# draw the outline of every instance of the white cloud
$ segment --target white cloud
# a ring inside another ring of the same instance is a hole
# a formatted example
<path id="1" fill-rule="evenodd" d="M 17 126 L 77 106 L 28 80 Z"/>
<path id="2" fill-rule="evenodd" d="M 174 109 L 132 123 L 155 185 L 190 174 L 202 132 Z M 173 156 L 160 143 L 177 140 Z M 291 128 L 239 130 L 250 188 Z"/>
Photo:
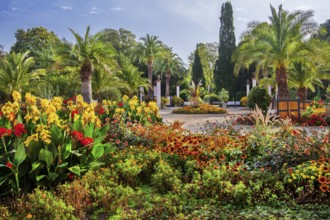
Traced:
<path id="1" fill-rule="evenodd" d="M 111 10 L 116 11 L 123 11 L 123 8 L 117 7 L 113 7 L 115 8 L 111 8 Z"/>
<path id="2" fill-rule="evenodd" d="M 92 10 L 95 11 L 97 10 L 96 7 L 92 7 Z"/>
<path id="3" fill-rule="evenodd" d="M 72 10 L 74 8 L 67 6 L 62 6 L 61 8 L 64 10 Z"/>
<path id="4" fill-rule="evenodd" d="M 236 11 L 245 11 L 245 8 L 236 8 Z"/>
<path id="5" fill-rule="evenodd" d="M 0 15 L 11 15 L 13 14 L 7 11 L 0 11 Z"/>
<path id="6" fill-rule="evenodd" d="M 242 17 L 238 17 L 237 20 L 240 21 L 244 21 L 245 22 L 249 20 L 247 19 Z"/>
<path id="7" fill-rule="evenodd" d="M 301 5 L 295 8 L 293 9 L 298 10 L 311 10 L 313 7 L 310 5 Z"/>
<path id="8" fill-rule="evenodd" d="M 99 14 L 99 12 L 93 10 L 88 13 L 90 14 Z"/>

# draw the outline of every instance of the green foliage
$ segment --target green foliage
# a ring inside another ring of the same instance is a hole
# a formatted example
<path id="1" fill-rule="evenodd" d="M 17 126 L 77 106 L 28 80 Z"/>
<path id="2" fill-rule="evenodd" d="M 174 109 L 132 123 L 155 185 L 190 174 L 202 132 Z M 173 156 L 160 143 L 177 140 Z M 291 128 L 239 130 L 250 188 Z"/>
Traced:
<path id="1" fill-rule="evenodd" d="M 225 102 L 227 102 L 229 99 L 229 91 L 225 90 L 227 89 L 222 88 L 222 89 L 219 93 L 219 97 L 220 101 Z"/>
<path id="2" fill-rule="evenodd" d="M 169 103 L 169 99 L 166 97 L 161 97 L 161 107 L 163 108 Z"/>
<path id="3" fill-rule="evenodd" d="M 255 109 L 256 107 L 257 106 L 263 110 L 263 111 L 267 111 L 268 108 L 271 101 L 271 98 L 266 90 L 266 89 L 255 86 L 257 87 L 253 87 L 249 94 L 247 98 L 247 106 L 251 109 Z"/>
<path id="4" fill-rule="evenodd" d="M 205 83 L 204 73 L 203 71 L 203 67 L 201 62 L 201 58 L 199 54 L 199 44 L 197 44 L 194 56 L 194 61 L 192 67 L 192 81 L 196 82 L 200 82 Z"/>
<path id="5" fill-rule="evenodd" d="M 181 100 L 181 98 L 177 96 L 173 96 L 172 101 L 174 106 L 179 106 L 184 102 L 182 98 Z"/>
<path id="6" fill-rule="evenodd" d="M 240 99 L 240 104 L 243 106 L 247 106 L 247 96 L 245 96 Z"/>
<path id="7" fill-rule="evenodd" d="M 216 85 L 217 91 L 220 91 L 221 88 L 224 88 L 229 91 L 230 97 L 234 97 L 234 93 L 236 88 L 236 80 L 234 74 L 234 65 L 231 59 L 233 53 L 234 53 L 236 46 L 236 42 L 234 30 L 233 15 L 232 3 L 229 1 L 222 4 L 221 9 L 220 22 L 219 43 L 219 47 L 218 52 L 219 56 L 215 66 L 214 73 L 214 78 Z"/>

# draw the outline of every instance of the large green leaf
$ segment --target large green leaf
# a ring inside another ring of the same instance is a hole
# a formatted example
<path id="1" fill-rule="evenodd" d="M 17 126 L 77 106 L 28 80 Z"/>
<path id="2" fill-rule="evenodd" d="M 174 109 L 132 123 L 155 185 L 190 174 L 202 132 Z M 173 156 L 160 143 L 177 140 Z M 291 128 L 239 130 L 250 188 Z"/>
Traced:
<path id="1" fill-rule="evenodd" d="M 34 161 L 38 160 L 39 154 L 42 147 L 41 143 L 34 141 L 36 140 L 31 140 L 28 146 L 26 151 L 27 157 L 29 160 Z"/>
<path id="2" fill-rule="evenodd" d="M 68 164 L 68 162 L 63 163 L 59 164 L 56 168 L 63 168 L 67 166 Z"/>
<path id="3" fill-rule="evenodd" d="M 55 125 L 52 125 L 51 130 L 50 128 L 51 138 L 56 144 L 57 145 L 62 143 L 63 135 L 63 134 L 59 128 Z"/>
<path id="4" fill-rule="evenodd" d="M 25 148 L 23 143 L 21 143 L 18 147 L 17 151 L 15 153 L 13 162 L 17 167 L 25 160 L 26 156 Z"/>
<path id="5" fill-rule="evenodd" d="M 94 159 L 98 159 L 103 156 L 104 152 L 104 148 L 102 144 L 99 144 L 95 146 L 92 148 L 91 154 L 92 154 Z"/>
<path id="6" fill-rule="evenodd" d="M 94 169 L 99 167 L 105 164 L 103 162 L 95 161 L 94 161 L 90 163 L 89 166 L 90 169 Z"/>
<path id="7" fill-rule="evenodd" d="M 52 153 L 48 150 L 46 149 L 42 149 L 40 152 L 39 156 L 39 160 L 42 161 L 46 162 L 48 169 L 50 166 L 53 162 L 53 157 Z"/>
<path id="8" fill-rule="evenodd" d="M 73 173 L 79 176 L 80 176 L 81 172 L 80 168 L 77 164 L 76 166 L 74 166 L 67 169 L 69 170 Z"/>
<path id="9" fill-rule="evenodd" d="M 86 126 L 84 133 L 85 137 L 89 137 L 92 138 L 93 134 L 94 127 L 94 123 L 90 123 L 90 124 Z"/>
<path id="10" fill-rule="evenodd" d="M 42 168 L 42 164 L 38 161 L 39 162 L 35 162 L 32 164 L 32 168 L 30 172 L 28 173 L 34 173 L 32 172 L 39 170 L 37 169 Z"/>
<path id="11" fill-rule="evenodd" d="M 71 153 L 72 145 L 73 144 L 69 143 L 67 144 L 62 148 L 61 153 L 61 157 L 62 161 L 66 160 L 70 155 Z"/>
<path id="12" fill-rule="evenodd" d="M 79 119 L 80 120 L 76 120 L 73 125 L 72 128 L 74 130 L 81 131 L 83 127 L 81 120 Z"/>
<path id="13" fill-rule="evenodd" d="M 38 182 L 45 177 L 47 176 L 45 175 L 38 175 L 40 176 L 36 176 L 36 178 L 37 182 Z"/>

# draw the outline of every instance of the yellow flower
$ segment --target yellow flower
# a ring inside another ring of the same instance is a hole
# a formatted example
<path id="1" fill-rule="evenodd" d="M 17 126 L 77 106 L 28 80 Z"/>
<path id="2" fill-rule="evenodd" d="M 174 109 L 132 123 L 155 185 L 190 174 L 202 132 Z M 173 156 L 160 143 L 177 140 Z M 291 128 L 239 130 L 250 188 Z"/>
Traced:
<path id="1" fill-rule="evenodd" d="M 19 92 L 15 91 L 12 93 L 13 99 L 15 102 L 20 102 L 21 100 L 21 94 Z"/>
<path id="2" fill-rule="evenodd" d="M 63 98 L 61 97 L 53 97 L 52 101 L 51 99 L 51 104 L 57 109 L 55 110 L 60 110 L 62 107 L 63 102 Z"/>
<path id="3" fill-rule="evenodd" d="M 26 218 L 29 219 L 31 219 L 33 217 L 32 214 L 28 213 L 30 214 L 27 214 Z"/>
<path id="4" fill-rule="evenodd" d="M 37 143 L 39 139 L 38 137 L 38 133 L 34 133 L 36 134 L 32 134 L 31 136 L 27 137 L 26 141 L 24 143 L 25 147 L 28 147 L 30 142 L 33 140 L 35 140 Z"/>
<path id="5" fill-rule="evenodd" d="M 124 95 L 123 98 L 123 102 L 127 102 L 129 99 L 130 98 L 126 95 Z"/>
<path id="6" fill-rule="evenodd" d="M 36 103 L 36 97 L 30 94 L 31 93 L 26 93 L 25 96 L 26 103 L 29 105 L 35 105 Z"/>
<path id="7" fill-rule="evenodd" d="M 51 140 L 51 137 L 50 132 L 51 131 L 47 130 L 46 126 L 42 125 L 43 124 L 38 124 L 37 127 L 36 131 L 39 132 L 40 139 L 45 143 L 48 144 L 50 144 Z"/>

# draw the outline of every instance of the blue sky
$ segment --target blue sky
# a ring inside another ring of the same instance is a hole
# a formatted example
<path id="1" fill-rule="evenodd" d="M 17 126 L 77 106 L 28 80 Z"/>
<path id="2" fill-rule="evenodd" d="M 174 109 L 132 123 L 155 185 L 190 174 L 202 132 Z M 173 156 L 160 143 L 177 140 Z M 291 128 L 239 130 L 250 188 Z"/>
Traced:
<path id="1" fill-rule="evenodd" d="M 82 35 L 85 31 L 87 26 L 91 25 L 91 32 L 95 33 L 105 28 L 110 28 L 115 29 L 124 28 L 131 31 L 139 38 L 148 34 L 156 35 L 166 44 L 172 48 L 185 62 L 190 53 L 194 50 L 197 43 L 215 42 L 219 42 L 219 30 L 220 24 L 219 20 L 221 4 L 226 0 L 111 0 L 0 0 L 0 44 L 5 46 L 7 52 L 15 41 L 15 33 L 18 28 L 25 29 L 40 26 L 46 27 L 49 30 L 53 31 L 61 38 L 65 37 L 69 41 L 73 42 L 73 38 L 71 33 L 68 28 L 71 28 Z M 289 10 L 314 10 L 314 20 L 319 23 L 323 23 L 330 18 L 330 5 L 327 0 L 273 0 L 269 1 L 265 0 L 232 0 L 234 15 L 235 32 L 237 39 L 245 29 L 248 22 L 257 20 L 260 21 L 267 21 L 270 14 L 270 3 L 277 8 L 279 4 L 283 4 L 284 9 Z"/>

